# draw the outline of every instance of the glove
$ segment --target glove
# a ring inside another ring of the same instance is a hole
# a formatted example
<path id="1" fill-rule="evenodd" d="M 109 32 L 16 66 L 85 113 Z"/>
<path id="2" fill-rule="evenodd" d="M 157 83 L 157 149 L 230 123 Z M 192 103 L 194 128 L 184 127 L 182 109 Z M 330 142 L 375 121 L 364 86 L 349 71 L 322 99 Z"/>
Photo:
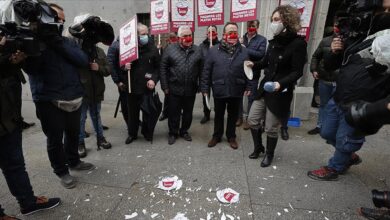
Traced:
<path id="1" fill-rule="evenodd" d="M 265 91 L 271 93 L 275 92 L 275 83 L 270 81 L 265 83 L 263 88 L 264 88 Z"/>

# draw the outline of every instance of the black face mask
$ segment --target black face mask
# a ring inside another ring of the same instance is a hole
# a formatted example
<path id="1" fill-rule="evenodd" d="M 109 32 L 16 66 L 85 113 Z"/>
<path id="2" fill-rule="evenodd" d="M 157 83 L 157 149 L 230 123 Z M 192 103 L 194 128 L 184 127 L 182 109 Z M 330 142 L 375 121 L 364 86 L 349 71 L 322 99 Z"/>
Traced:
<path id="1" fill-rule="evenodd" d="M 390 13 L 383 12 L 374 16 L 372 23 L 371 28 L 369 32 L 369 35 L 371 35 L 378 32 L 386 29 L 390 29 Z"/>

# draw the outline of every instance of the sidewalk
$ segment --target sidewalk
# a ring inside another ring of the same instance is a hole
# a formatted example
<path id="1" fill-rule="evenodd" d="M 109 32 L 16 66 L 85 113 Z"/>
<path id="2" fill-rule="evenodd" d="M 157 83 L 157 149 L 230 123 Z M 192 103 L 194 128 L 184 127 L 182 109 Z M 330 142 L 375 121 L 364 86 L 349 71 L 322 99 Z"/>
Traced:
<path id="1" fill-rule="evenodd" d="M 157 126 L 153 145 L 145 141 L 140 134 L 138 140 L 129 145 L 124 144 L 127 135 L 121 113 L 115 120 L 112 115 L 115 109 L 115 102 L 104 102 L 102 113 L 103 124 L 111 128 L 104 134 L 114 147 L 109 150 L 96 151 L 96 140 L 94 135 L 87 139 L 88 157 L 84 160 L 96 164 L 97 169 L 87 173 L 71 173 L 81 181 L 75 189 L 68 190 L 63 188 L 51 170 L 46 151 L 46 140 L 41 130 L 39 121 L 35 117 L 35 107 L 31 101 L 23 101 L 23 113 L 28 123 L 33 121 L 38 124 L 24 132 L 23 143 L 26 164 L 34 190 L 37 195 L 59 196 L 63 200 L 60 207 L 27 217 L 19 216 L 24 219 L 54 219 L 58 220 L 89 219 L 125 219 L 137 215 L 134 219 L 172 219 L 179 214 L 183 214 L 189 219 L 232 219 L 343 219 L 362 219 L 357 216 L 356 208 L 363 206 L 373 207 L 371 200 L 371 189 L 387 190 L 390 178 L 389 128 L 384 129 L 377 135 L 370 137 L 359 154 L 363 158 L 363 163 L 353 168 L 337 182 L 319 182 L 306 177 L 307 171 L 325 165 L 332 152 L 332 147 L 318 136 L 310 136 L 305 133 L 315 125 L 315 119 L 303 123 L 302 128 L 290 128 L 290 141 L 279 141 L 273 166 L 266 168 L 260 168 L 260 159 L 251 161 L 248 157 L 253 148 L 250 132 L 237 128 L 238 141 L 240 145 L 239 150 L 232 150 L 225 140 L 214 148 L 206 148 L 213 130 L 213 120 L 204 125 L 199 124 L 202 114 L 200 96 L 197 99 L 192 127 L 190 131 L 194 141 L 190 142 L 180 139 L 172 146 L 167 145 L 167 121 L 159 122 Z M 17 202 L 9 192 L 2 174 L 0 180 L 0 202 L 8 214 L 19 214 Z M 156 188 L 159 178 L 176 174 L 183 182 L 183 186 L 179 191 L 168 194 Z M 216 190 L 230 187 L 240 193 L 240 202 L 235 205 L 222 205 L 216 199 Z M 92 131 L 89 123 L 86 130 Z"/>

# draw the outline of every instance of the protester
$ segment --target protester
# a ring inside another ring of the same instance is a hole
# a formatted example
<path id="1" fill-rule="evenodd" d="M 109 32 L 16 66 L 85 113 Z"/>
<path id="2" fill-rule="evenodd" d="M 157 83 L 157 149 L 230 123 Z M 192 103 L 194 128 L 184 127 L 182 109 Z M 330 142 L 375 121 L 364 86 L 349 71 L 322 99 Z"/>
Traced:
<path id="1" fill-rule="evenodd" d="M 205 59 L 207 56 L 210 48 L 215 47 L 213 46 L 218 46 L 220 42 L 218 39 L 218 35 L 217 28 L 216 26 L 208 26 L 206 30 L 207 31 L 206 35 L 206 39 L 199 45 L 199 47 L 202 52 L 203 59 Z M 206 97 L 204 96 L 202 96 L 203 102 L 203 109 L 204 115 L 200 122 L 202 124 L 203 124 L 207 123 L 210 119 L 210 115 L 211 111 L 207 105 Z M 211 42 L 210 44 L 210 40 L 211 38 Z"/>
<path id="2" fill-rule="evenodd" d="M 168 118 L 168 97 L 166 94 L 164 98 L 163 110 L 161 115 L 159 119 L 159 121 L 162 121 Z M 176 33 L 174 32 L 170 32 L 169 34 L 169 38 L 167 40 L 167 46 L 171 45 L 169 44 L 174 44 L 178 42 L 179 39 L 178 38 Z M 164 49 L 160 48 L 161 53 L 159 54 L 161 55 L 163 54 L 163 50 Z"/>
<path id="3" fill-rule="evenodd" d="M 139 59 L 125 65 L 125 70 L 131 70 L 131 92 L 128 96 L 128 114 L 129 136 L 127 140 L 126 139 L 126 144 L 130 144 L 137 139 L 138 134 L 140 110 L 144 95 L 147 91 L 154 90 L 157 83 L 159 79 L 159 75 L 160 57 L 158 50 L 154 43 L 150 38 L 148 30 L 148 27 L 140 23 L 139 23 L 137 27 L 138 35 L 138 43 Z M 143 133 L 145 139 L 149 141 L 152 137 L 149 136 L 149 134 Z M 143 123 L 145 120 L 145 116 L 143 113 Z"/>
<path id="4" fill-rule="evenodd" d="M 238 27 L 236 23 L 229 22 L 225 24 L 223 31 L 223 39 L 219 45 L 210 49 L 206 58 L 201 80 L 201 91 L 204 96 L 208 96 L 210 93 L 210 86 L 213 92 L 215 113 L 214 126 L 214 133 L 212 139 L 208 142 L 208 147 L 214 147 L 221 141 L 224 130 L 224 121 L 225 109 L 227 109 L 228 114 L 227 119 L 226 136 L 231 148 L 236 149 L 238 148 L 238 144 L 236 140 L 236 128 L 235 124 L 237 120 L 239 111 L 239 106 L 243 95 L 250 96 L 251 86 L 244 72 L 244 61 L 250 59 L 246 48 L 242 47 L 238 40 Z"/>
<path id="5" fill-rule="evenodd" d="M 189 26 L 180 26 L 178 31 L 179 43 L 168 46 L 165 51 L 162 58 L 160 71 L 161 75 L 161 87 L 165 94 L 168 95 L 169 104 L 168 111 L 168 119 L 169 133 L 168 144 L 174 144 L 179 134 L 182 137 L 187 141 L 192 141 L 192 138 L 188 132 L 191 126 L 195 96 L 198 90 L 198 83 L 202 68 L 202 56 L 200 48 L 193 44 L 193 34 Z M 180 127 L 180 121 L 182 122 Z"/>
<path id="6" fill-rule="evenodd" d="M 261 167 L 267 167 L 271 165 L 278 140 L 278 133 L 279 127 L 283 118 L 288 117 L 291 101 L 293 97 L 293 92 L 296 82 L 303 74 L 303 68 L 306 61 L 306 43 L 303 38 L 296 34 L 300 29 L 300 16 L 297 10 L 290 6 L 279 6 L 272 12 L 270 30 L 273 34 L 273 39 L 270 40 L 266 55 L 261 62 L 256 62 L 254 66 L 252 62 L 248 62 L 248 66 L 252 66 L 255 70 L 266 68 L 264 77 L 260 84 L 259 93 L 258 97 L 253 103 L 249 113 L 248 122 L 253 130 L 252 134 L 254 142 L 254 151 L 249 157 L 252 159 L 258 158 L 260 153 L 264 153 L 264 148 L 261 137 L 264 126 L 267 137 L 266 153 L 261 163 Z M 263 120 L 266 125 L 262 125 Z"/>
<path id="7" fill-rule="evenodd" d="M 66 188 L 72 188 L 76 186 L 76 179 L 69 174 L 69 169 L 77 171 L 94 169 L 95 165 L 81 161 L 78 152 L 78 145 L 80 130 L 80 119 L 82 99 L 84 92 L 80 80 L 80 76 L 78 68 L 88 68 L 88 57 L 78 46 L 76 42 L 61 36 L 62 28 L 57 32 L 41 33 L 42 42 L 46 44 L 46 49 L 42 51 L 40 56 L 36 57 L 29 57 L 26 61 L 24 68 L 29 77 L 32 95 L 37 111 L 37 115 L 41 122 L 42 128 L 47 138 L 47 148 L 50 162 L 55 174 L 60 178 L 62 185 Z M 58 22 L 63 24 L 65 20 L 64 10 L 56 4 L 51 4 L 52 9 L 56 11 L 58 15 Z"/>
<path id="8" fill-rule="evenodd" d="M 247 22 L 247 32 L 243 38 L 243 44 L 247 49 L 249 56 L 249 60 L 253 62 L 260 61 L 264 57 L 266 50 L 267 43 L 267 39 L 258 33 L 259 24 L 260 24 L 259 20 L 253 20 Z M 248 96 L 248 101 L 247 112 L 243 112 L 243 101 L 240 105 L 239 117 L 238 122 L 235 124 L 240 126 L 243 122 L 243 129 L 247 131 L 250 127 L 247 122 L 247 115 L 252 104 L 255 99 L 259 82 L 260 74 L 260 70 L 258 70 L 253 73 L 254 75 L 251 81 L 252 87 L 251 95 Z"/>

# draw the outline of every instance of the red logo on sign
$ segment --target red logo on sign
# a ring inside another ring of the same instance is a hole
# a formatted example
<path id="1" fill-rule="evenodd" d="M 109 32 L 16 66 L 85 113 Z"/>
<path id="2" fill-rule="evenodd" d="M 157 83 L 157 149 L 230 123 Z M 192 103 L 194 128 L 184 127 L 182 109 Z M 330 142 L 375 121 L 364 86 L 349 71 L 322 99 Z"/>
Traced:
<path id="1" fill-rule="evenodd" d="M 231 201 L 236 195 L 236 194 L 229 192 L 224 194 L 224 198 L 229 202 L 231 202 Z"/>
<path id="2" fill-rule="evenodd" d="M 188 10 L 188 6 L 177 6 L 177 10 L 179 14 L 179 15 L 183 16 L 187 14 Z"/>
<path id="3" fill-rule="evenodd" d="M 205 1 L 205 5 L 210 8 L 212 7 L 216 4 L 216 0 L 203 0 Z"/>
<path id="4" fill-rule="evenodd" d="M 163 186 L 168 188 L 173 186 L 174 182 L 175 181 L 163 181 Z"/>
<path id="5" fill-rule="evenodd" d="M 239 3 L 243 4 L 243 5 L 247 3 L 248 3 L 249 0 L 239 0 Z"/>
<path id="6" fill-rule="evenodd" d="M 299 11 L 300 15 L 302 15 L 305 9 L 305 7 L 301 8 L 298 8 L 298 13 Z"/>
<path id="7" fill-rule="evenodd" d="M 125 46 L 126 45 L 128 45 L 130 43 L 131 39 L 131 33 L 128 34 L 128 35 L 123 38 Z"/>
<path id="8" fill-rule="evenodd" d="M 162 9 L 156 9 L 155 14 L 156 18 L 161 19 L 162 18 L 164 14 L 164 10 Z"/>

